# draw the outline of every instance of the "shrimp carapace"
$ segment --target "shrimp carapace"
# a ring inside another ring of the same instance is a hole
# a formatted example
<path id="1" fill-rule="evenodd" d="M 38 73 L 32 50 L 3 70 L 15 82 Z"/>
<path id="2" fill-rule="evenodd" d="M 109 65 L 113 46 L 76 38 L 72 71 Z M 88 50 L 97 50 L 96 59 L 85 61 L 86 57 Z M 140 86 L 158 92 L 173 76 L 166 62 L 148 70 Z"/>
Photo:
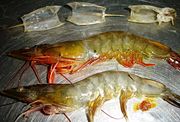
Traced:
<path id="1" fill-rule="evenodd" d="M 49 65 L 48 78 L 48 83 L 54 83 L 54 76 L 55 72 L 61 74 L 70 73 L 74 73 L 84 68 L 89 65 L 91 65 L 112 59 L 116 59 L 120 64 L 126 67 L 131 67 L 135 65 L 133 64 L 138 64 L 144 66 L 153 66 L 156 64 L 149 63 L 145 63 L 143 59 L 154 59 L 152 58 L 168 60 L 166 61 L 175 68 L 178 69 L 180 68 L 180 62 L 179 58 L 180 58 L 179 54 L 174 52 L 167 46 L 155 41 L 139 36 L 126 32 L 118 31 L 120 32 L 107 32 L 92 36 L 82 40 L 70 41 L 64 42 L 60 42 L 53 44 L 45 44 L 37 45 L 31 48 L 27 48 L 13 51 L 9 53 L 9 55 L 24 60 L 29 61 L 33 64 Z"/>
<path id="2" fill-rule="evenodd" d="M 31 105 L 31 108 L 23 113 L 21 114 L 26 116 L 35 111 L 39 110 L 48 115 L 51 115 L 61 113 L 63 114 L 67 112 L 71 112 L 76 110 L 80 108 L 86 108 L 86 112 L 87 116 L 89 122 L 93 122 L 95 114 L 98 108 L 99 108 L 107 101 L 116 97 L 119 97 L 120 102 L 121 110 L 125 118 L 128 119 L 127 106 L 127 101 L 133 97 L 146 97 L 155 98 L 159 97 L 176 107 L 180 107 L 180 96 L 176 94 L 171 92 L 166 86 L 159 82 L 153 80 L 147 79 L 131 74 L 124 72 L 111 71 L 107 71 L 102 73 L 96 74 L 80 81 L 73 84 L 73 86 L 69 84 L 40 84 L 9 89 L 0 92 L 0 94 L 28 103 Z M 140 109 L 149 109 L 154 106 L 149 106 L 149 103 L 143 103 L 140 107 Z"/>

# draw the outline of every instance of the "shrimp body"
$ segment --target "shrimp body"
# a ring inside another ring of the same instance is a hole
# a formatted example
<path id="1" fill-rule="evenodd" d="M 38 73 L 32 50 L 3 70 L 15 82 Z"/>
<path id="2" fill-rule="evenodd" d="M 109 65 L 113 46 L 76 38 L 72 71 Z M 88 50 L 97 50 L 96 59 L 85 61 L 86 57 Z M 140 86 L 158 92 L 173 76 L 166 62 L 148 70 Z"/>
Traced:
<path id="1" fill-rule="evenodd" d="M 44 44 L 35 46 L 31 48 L 23 49 L 18 50 L 10 52 L 9 55 L 25 60 L 31 61 L 35 64 L 41 64 L 50 65 L 49 69 L 48 74 L 49 83 L 53 83 L 54 75 L 54 71 L 61 74 L 68 73 L 73 73 L 82 69 L 88 65 L 95 64 L 104 61 L 112 59 L 116 59 L 120 64 L 126 67 L 131 67 L 135 64 L 139 64 L 143 66 L 153 66 L 153 64 L 144 63 L 143 59 L 155 58 L 167 60 L 169 64 L 178 69 L 180 68 L 180 56 L 174 52 L 167 46 L 155 41 L 126 32 L 118 31 L 120 32 L 107 32 L 92 36 L 83 40 L 69 41 L 65 42 L 61 42 L 54 44 Z"/>
<path id="2" fill-rule="evenodd" d="M 135 75 L 124 72 L 110 71 L 106 72 L 100 73 L 87 78 L 81 81 L 75 83 L 74 86 L 69 84 L 41 84 L 16 88 L 14 88 L 0 92 L 3 95 L 11 97 L 31 104 L 32 108 L 31 108 L 22 114 L 26 115 L 35 110 L 40 110 L 44 113 L 50 115 L 59 113 L 63 113 L 70 112 L 76 110 L 80 108 L 86 108 L 86 112 L 89 122 L 93 122 L 93 120 L 96 110 L 100 107 L 107 101 L 115 97 L 119 96 L 120 102 L 121 110 L 125 118 L 128 119 L 128 116 L 126 110 L 126 104 L 128 100 L 133 97 L 139 96 L 154 97 L 159 97 L 163 99 L 176 107 L 180 107 L 180 96 L 173 93 L 163 84 L 149 79 L 145 79 Z"/>
<path id="3" fill-rule="evenodd" d="M 114 58 L 115 59 L 121 64 L 126 67 L 131 67 L 135 64 L 139 64 L 145 66 L 151 66 L 154 64 L 147 64 L 143 62 L 143 59 L 146 58 L 156 58 L 165 59 L 169 57 L 170 57 L 170 55 L 171 49 L 168 47 L 158 42 L 135 35 L 130 33 L 124 32 L 108 32 L 99 35 L 88 38 L 86 42 L 89 48 L 90 49 L 96 53 L 96 55 L 104 56 L 106 59 L 110 59 Z"/>

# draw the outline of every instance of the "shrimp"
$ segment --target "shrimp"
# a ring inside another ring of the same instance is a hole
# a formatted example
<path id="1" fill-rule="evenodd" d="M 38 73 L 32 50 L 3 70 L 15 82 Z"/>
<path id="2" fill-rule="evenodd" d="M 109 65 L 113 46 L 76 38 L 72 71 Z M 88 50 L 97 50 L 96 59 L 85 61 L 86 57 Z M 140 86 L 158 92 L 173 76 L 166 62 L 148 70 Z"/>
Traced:
<path id="1" fill-rule="evenodd" d="M 53 44 L 45 44 L 37 45 L 31 48 L 20 49 L 10 52 L 9 55 L 17 58 L 31 62 L 31 65 L 35 72 L 35 64 L 47 65 L 50 66 L 48 73 L 48 83 L 54 83 L 55 72 L 62 75 L 66 73 L 74 73 L 86 67 L 86 66 L 96 64 L 108 60 L 115 59 L 122 65 L 126 67 L 132 67 L 135 63 L 144 66 L 153 66 L 156 64 L 146 63 L 142 59 L 154 59 L 152 58 L 168 60 L 166 61 L 175 68 L 178 69 L 180 68 L 180 56 L 169 48 L 169 47 L 158 42 L 139 36 L 126 32 L 119 31 L 117 32 L 107 32 L 92 36 L 82 40 L 70 41 L 64 42 L 60 42 Z"/>
<path id="2" fill-rule="evenodd" d="M 108 71 L 96 74 L 92 76 L 86 78 L 78 82 L 74 83 L 74 87 L 70 84 L 40 84 L 28 86 L 14 88 L 6 90 L 0 92 L 1 94 L 30 104 L 32 108 L 30 108 L 19 116 L 27 116 L 31 113 L 38 110 L 42 112 L 47 115 L 61 114 L 65 114 L 65 113 L 74 111 L 81 108 L 85 108 L 88 122 L 93 122 L 96 111 L 107 101 L 117 97 L 119 97 L 120 103 L 120 108 L 126 120 L 128 120 L 127 107 L 127 101 L 134 97 L 139 97 L 143 96 L 153 98 L 159 97 L 176 107 L 180 108 L 180 96 L 171 92 L 171 90 L 161 83 L 150 79 L 146 79 L 126 72 L 114 71 Z"/>

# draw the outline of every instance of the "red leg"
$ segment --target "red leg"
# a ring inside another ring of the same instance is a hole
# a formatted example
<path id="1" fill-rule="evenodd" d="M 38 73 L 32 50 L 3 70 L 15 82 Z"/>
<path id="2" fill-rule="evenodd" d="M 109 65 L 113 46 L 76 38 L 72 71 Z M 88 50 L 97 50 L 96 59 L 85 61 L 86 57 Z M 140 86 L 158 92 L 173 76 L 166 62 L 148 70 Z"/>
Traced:
<path id="1" fill-rule="evenodd" d="M 117 61 L 122 65 L 125 67 L 129 67 L 129 68 L 133 67 L 133 66 L 135 63 L 134 58 L 127 56 L 121 55 L 121 56 L 117 58 Z"/>
<path id="2" fill-rule="evenodd" d="M 97 63 L 106 59 L 106 58 L 102 56 L 101 58 L 100 56 L 96 58 L 94 57 L 91 58 L 84 63 L 82 64 L 77 68 L 71 71 L 71 75 L 72 74 L 78 71 L 83 69 L 84 68 L 89 65 L 93 65 Z"/>
<path id="3" fill-rule="evenodd" d="M 7 84 L 8 84 L 6 88 L 9 86 L 10 86 L 11 81 L 20 73 L 21 74 L 19 80 L 19 82 L 24 72 L 29 66 L 29 62 L 27 61 L 21 66 L 22 67 L 17 70 L 19 71 L 14 72 L 16 73 L 12 75 L 14 76 L 9 80 L 8 80 Z M 18 86 L 20 84 L 18 81 Z"/>
<path id="4" fill-rule="evenodd" d="M 19 78 L 18 85 L 19 86 L 20 86 L 22 75 L 23 77 L 24 72 L 28 69 L 30 64 L 27 64 L 29 65 L 25 67 L 21 74 Z"/>
<path id="5" fill-rule="evenodd" d="M 35 66 L 35 62 L 33 61 L 32 60 L 30 65 L 32 69 L 35 74 L 36 78 L 38 79 L 39 83 L 43 83 L 40 78 L 37 70 Z"/>
<path id="6" fill-rule="evenodd" d="M 74 86 L 74 84 L 65 76 L 61 73 L 60 74 L 63 78 L 64 76 L 64 79 L 68 81 L 70 84 Z"/>
<path id="7" fill-rule="evenodd" d="M 136 59 L 136 63 L 145 67 L 150 66 L 155 66 L 155 64 L 147 63 L 144 62 L 142 56 L 138 56 L 140 57 Z"/>
<path id="8" fill-rule="evenodd" d="M 54 83 L 55 75 L 55 71 L 57 66 L 59 62 L 55 63 L 57 64 L 53 64 L 51 65 L 49 70 L 48 71 L 48 83 L 50 84 L 54 84 L 55 82 Z"/>
<path id="9" fill-rule="evenodd" d="M 154 66 L 156 65 L 154 64 L 148 63 L 144 63 L 143 61 L 141 62 L 136 63 L 139 64 L 145 67 Z"/>
<path id="10" fill-rule="evenodd" d="M 49 70 L 48 73 L 48 82 L 49 84 L 54 83 L 55 83 L 54 80 L 55 76 L 55 72 L 57 72 L 62 76 L 69 82 L 70 82 L 71 85 L 72 83 L 68 78 L 63 75 L 63 73 L 64 73 L 68 72 L 72 69 L 67 66 L 68 67 L 56 67 L 60 64 L 59 63 L 58 61 L 56 64 L 51 65 Z"/>
<path id="11" fill-rule="evenodd" d="M 125 52 L 123 53 L 118 56 L 117 61 L 122 65 L 126 67 L 130 67 L 129 68 L 133 67 L 134 64 L 138 64 L 146 67 L 149 66 L 154 66 L 155 64 L 148 63 L 144 63 L 143 59 L 142 54 L 141 54 L 137 52 L 131 52 L 133 51 L 126 53 L 128 52 Z"/>
<path id="12" fill-rule="evenodd" d="M 64 75 L 65 73 L 69 73 L 69 70 L 70 72 L 72 67 L 70 66 L 66 66 L 68 67 L 57 67 L 56 72 L 59 74 L 72 85 L 75 85 L 65 76 Z"/>

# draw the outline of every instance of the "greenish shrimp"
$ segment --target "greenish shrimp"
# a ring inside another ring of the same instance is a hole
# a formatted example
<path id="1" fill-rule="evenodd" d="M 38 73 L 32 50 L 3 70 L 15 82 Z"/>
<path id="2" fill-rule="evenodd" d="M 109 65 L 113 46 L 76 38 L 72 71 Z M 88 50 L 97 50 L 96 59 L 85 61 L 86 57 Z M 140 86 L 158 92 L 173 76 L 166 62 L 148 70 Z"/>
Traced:
<path id="1" fill-rule="evenodd" d="M 60 42 L 53 44 L 45 44 L 37 45 L 31 48 L 20 49 L 10 52 L 9 55 L 26 61 L 30 62 L 31 66 L 37 75 L 35 68 L 36 64 L 49 66 L 48 75 L 48 83 L 54 83 L 55 72 L 62 75 L 66 73 L 74 73 L 90 65 L 96 64 L 108 60 L 115 59 L 122 65 L 126 67 L 132 67 L 135 63 L 144 66 L 153 66 L 156 64 L 146 63 L 142 60 L 147 59 L 162 59 L 167 60 L 167 62 L 175 68 L 178 69 L 180 68 L 180 56 L 169 48 L 169 47 L 153 40 L 149 39 L 139 36 L 126 32 L 119 31 L 117 32 L 107 32 L 92 36 L 81 40 L 70 41 L 64 42 Z"/>

